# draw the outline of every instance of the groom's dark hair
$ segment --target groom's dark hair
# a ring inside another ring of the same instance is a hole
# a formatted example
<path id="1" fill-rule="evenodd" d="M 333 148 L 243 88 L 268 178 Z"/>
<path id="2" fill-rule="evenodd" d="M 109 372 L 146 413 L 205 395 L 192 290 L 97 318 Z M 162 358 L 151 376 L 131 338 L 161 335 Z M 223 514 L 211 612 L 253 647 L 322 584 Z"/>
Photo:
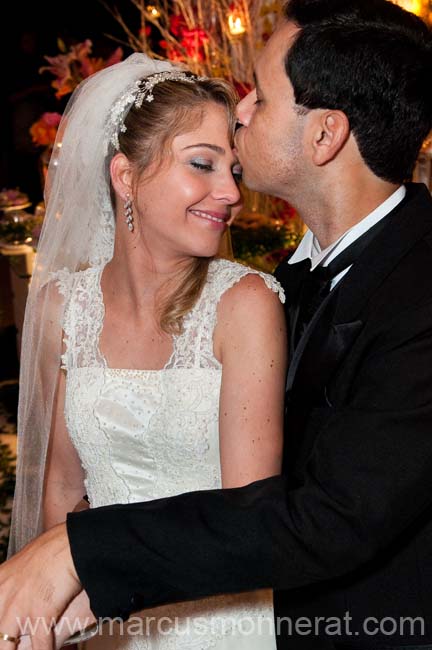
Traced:
<path id="1" fill-rule="evenodd" d="M 421 146 L 432 126 L 432 34 L 421 19 L 387 0 L 290 0 L 284 7 L 285 18 L 297 24 L 301 29 L 285 60 L 286 72 L 293 86 L 297 104 L 312 109 L 325 108 L 342 110 L 346 115 L 364 161 L 377 177 L 399 184 L 410 178 Z"/>

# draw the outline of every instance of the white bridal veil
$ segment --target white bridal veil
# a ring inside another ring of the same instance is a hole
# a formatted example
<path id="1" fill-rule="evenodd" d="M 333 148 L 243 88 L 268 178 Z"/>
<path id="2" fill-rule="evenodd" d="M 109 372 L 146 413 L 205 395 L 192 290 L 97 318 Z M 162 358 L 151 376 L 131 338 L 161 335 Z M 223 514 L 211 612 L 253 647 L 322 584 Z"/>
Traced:
<path id="1" fill-rule="evenodd" d="M 31 539 L 41 532 L 42 514 L 43 478 L 61 356 L 63 304 L 52 276 L 62 269 L 73 271 L 95 265 L 102 265 L 112 258 L 115 226 L 109 187 L 109 158 L 106 154 L 107 144 L 113 137 L 112 129 L 119 128 L 134 99 L 132 91 L 137 81 L 156 73 L 178 69 L 167 62 L 155 61 L 143 54 L 133 54 L 124 61 L 103 70 L 85 80 L 74 92 L 67 106 L 60 124 L 49 168 L 45 192 L 46 214 L 37 251 L 35 267 L 29 291 L 23 331 L 20 376 L 20 394 L 18 414 L 18 460 L 9 554 L 15 553 Z M 112 107 L 117 107 L 116 120 L 112 114 Z"/>

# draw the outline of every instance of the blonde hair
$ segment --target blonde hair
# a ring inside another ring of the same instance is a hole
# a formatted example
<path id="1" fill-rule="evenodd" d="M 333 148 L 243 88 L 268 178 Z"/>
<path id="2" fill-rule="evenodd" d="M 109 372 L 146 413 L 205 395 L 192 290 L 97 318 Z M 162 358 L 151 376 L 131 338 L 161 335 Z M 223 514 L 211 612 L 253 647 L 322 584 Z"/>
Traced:
<path id="1" fill-rule="evenodd" d="M 203 119 L 206 105 L 210 103 L 216 103 L 223 106 L 227 112 L 229 136 L 232 145 L 236 125 L 235 110 L 238 96 L 232 86 L 222 79 L 209 78 L 197 80 L 193 83 L 182 81 L 167 81 L 157 84 L 153 89 L 154 100 L 150 102 L 144 101 L 141 107 L 132 106 L 124 122 L 127 131 L 119 134 L 120 150 L 134 166 L 137 173 L 135 178 L 140 179 L 148 168 L 155 163 L 161 165 L 165 155 L 169 153 L 172 142 L 175 137 L 197 127 L 198 121 Z M 171 334 L 178 334 L 182 333 L 183 319 L 196 303 L 205 283 L 211 258 L 203 258 L 195 257 L 183 276 L 179 285 L 162 301 L 160 308 L 159 325 L 164 332 Z"/>

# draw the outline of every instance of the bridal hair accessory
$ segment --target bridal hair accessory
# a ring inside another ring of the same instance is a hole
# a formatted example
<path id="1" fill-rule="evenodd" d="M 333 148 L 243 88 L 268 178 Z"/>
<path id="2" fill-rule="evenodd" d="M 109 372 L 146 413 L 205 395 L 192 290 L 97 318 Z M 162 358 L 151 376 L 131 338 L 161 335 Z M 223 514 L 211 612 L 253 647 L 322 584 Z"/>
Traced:
<path id="1" fill-rule="evenodd" d="M 125 217 L 125 221 L 127 225 L 130 232 L 134 232 L 134 225 L 133 210 L 132 201 L 129 194 L 127 194 L 126 197 L 124 204 Z"/>
<path id="2" fill-rule="evenodd" d="M 16 645 L 19 641 L 19 638 L 17 637 L 12 636 L 8 634 L 0 632 L 0 640 L 3 641 L 8 641 Z"/>
<path id="3" fill-rule="evenodd" d="M 127 130 L 124 122 L 128 109 L 133 105 L 137 108 L 141 108 L 144 100 L 150 103 L 154 101 L 153 89 L 157 85 L 166 81 L 180 81 L 190 83 L 207 80 L 208 77 L 198 76 L 177 70 L 165 71 L 156 73 L 144 79 L 136 81 L 133 86 L 126 91 L 115 103 L 112 108 L 108 117 L 107 130 L 110 135 L 109 140 L 116 150 L 120 149 L 118 134 L 123 133 Z"/>
<path id="4" fill-rule="evenodd" d="M 208 77 L 199 77 L 190 73 L 175 71 L 171 72 L 167 71 L 165 72 L 157 73 L 138 83 L 139 89 L 135 102 L 135 107 L 140 108 L 142 105 L 144 98 L 147 102 L 151 102 L 154 100 L 153 89 L 156 85 L 165 81 L 181 81 L 191 83 L 198 81 L 206 80 Z"/>

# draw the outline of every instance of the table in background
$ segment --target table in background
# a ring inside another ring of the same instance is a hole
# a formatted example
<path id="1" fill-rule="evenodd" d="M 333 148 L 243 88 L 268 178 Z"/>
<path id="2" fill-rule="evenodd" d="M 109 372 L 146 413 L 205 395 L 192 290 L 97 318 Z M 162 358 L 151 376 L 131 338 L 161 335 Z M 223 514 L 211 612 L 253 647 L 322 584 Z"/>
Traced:
<path id="1" fill-rule="evenodd" d="M 0 254 L 8 258 L 9 263 L 11 286 L 13 297 L 13 309 L 14 321 L 17 332 L 17 347 L 19 356 L 21 346 L 21 340 L 25 309 L 29 284 L 33 270 L 35 254 L 34 249 L 30 246 L 25 244 L 19 245 L 8 245 L 2 244 L 0 247 Z"/>

